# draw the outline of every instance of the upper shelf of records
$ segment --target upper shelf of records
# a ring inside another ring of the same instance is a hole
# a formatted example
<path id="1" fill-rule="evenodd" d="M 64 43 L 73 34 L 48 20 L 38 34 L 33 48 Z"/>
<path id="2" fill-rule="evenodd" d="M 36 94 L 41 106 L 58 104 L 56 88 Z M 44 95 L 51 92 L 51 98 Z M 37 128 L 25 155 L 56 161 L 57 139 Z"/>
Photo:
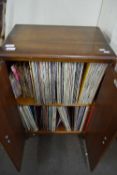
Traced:
<path id="1" fill-rule="evenodd" d="M 102 33 L 98 27 L 92 27 L 64 26 L 56 26 L 36 25 L 15 25 L 15 26 L 0 49 L 0 58 L 2 58 L 6 60 L 29 61 L 37 61 L 70 62 L 99 62 L 97 63 L 104 62 L 111 62 L 115 60 L 115 55 L 114 53 L 107 43 Z"/>
<path id="2" fill-rule="evenodd" d="M 54 62 L 10 62 L 9 64 L 8 62 L 9 77 L 14 94 L 16 98 L 20 98 L 21 99 L 17 100 L 18 104 L 23 105 L 35 105 L 56 106 L 83 106 L 92 104 L 93 101 L 95 97 L 100 84 L 103 77 L 108 64 L 100 63 L 74 63 Z"/>

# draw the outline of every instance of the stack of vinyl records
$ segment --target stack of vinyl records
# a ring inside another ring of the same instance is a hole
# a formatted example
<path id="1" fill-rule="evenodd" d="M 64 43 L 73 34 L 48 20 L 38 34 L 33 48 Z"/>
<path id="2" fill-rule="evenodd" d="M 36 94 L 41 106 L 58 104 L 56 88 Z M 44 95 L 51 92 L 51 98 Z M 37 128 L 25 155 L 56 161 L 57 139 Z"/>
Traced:
<path id="1" fill-rule="evenodd" d="M 105 71 L 107 67 L 107 64 L 101 64 L 91 63 L 87 65 L 85 73 L 83 80 L 82 87 L 81 85 L 81 90 L 79 99 L 79 103 L 82 104 L 87 104 L 92 103 L 93 100 L 96 94 L 97 90 L 99 86 Z"/>
<path id="2" fill-rule="evenodd" d="M 81 107 L 75 107 L 74 116 L 74 131 L 78 131 L 76 130 L 82 131 L 86 120 L 89 109 L 89 107 L 83 107 L 85 106 Z"/>
<path id="3" fill-rule="evenodd" d="M 19 106 L 18 108 L 20 112 L 21 116 L 21 119 L 25 129 L 28 131 L 33 131 L 35 132 L 41 130 L 46 131 L 50 131 L 54 132 L 55 131 L 62 126 L 63 129 L 67 131 L 72 131 L 70 130 L 78 131 L 76 130 L 82 131 L 85 123 L 89 108 L 90 107 L 77 107 L 73 108 L 74 110 L 74 116 L 72 116 L 70 116 L 69 109 L 68 107 L 45 107 L 25 106 Z M 73 117 L 73 121 L 72 118 L 72 117 Z"/>
<path id="4" fill-rule="evenodd" d="M 30 62 L 30 64 L 29 65 L 24 63 L 23 65 L 18 64 L 18 63 L 11 66 L 11 70 L 12 70 L 9 77 L 11 82 L 12 87 L 16 98 L 20 96 L 25 97 L 35 97 L 37 103 L 40 104 L 60 103 L 67 104 L 65 105 L 70 104 L 77 103 L 79 94 L 82 77 L 84 64 L 82 63 L 67 63 L 41 62 Z"/>
<path id="5" fill-rule="evenodd" d="M 67 108 L 63 107 L 55 108 L 57 107 L 41 107 L 40 114 L 38 113 L 39 111 L 39 107 L 29 106 L 19 106 L 18 108 L 20 113 L 21 119 L 25 129 L 28 131 L 35 131 L 35 132 L 39 130 L 55 131 L 58 126 L 59 126 L 60 122 L 62 122 L 66 130 L 69 131 L 71 130 L 70 126 L 69 117 L 70 117 L 68 113 Z M 57 121 L 57 110 L 59 114 L 59 118 Z"/>
<path id="6" fill-rule="evenodd" d="M 20 114 L 21 118 L 21 119 L 25 129 L 29 131 L 38 131 L 38 127 L 36 123 L 36 120 L 34 120 L 34 117 L 30 107 L 28 106 L 18 106 L 19 111 L 21 115 Z"/>
<path id="7" fill-rule="evenodd" d="M 96 94 L 98 88 L 102 79 L 107 66 L 107 64 L 103 64 L 91 63 L 85 64 L 85 69 L 83 72 L 84 64 L 85 63 L 71 63 L 51 62 L 32 62 L 28 63 L 18 64 L 13 64 L 11 67 L 11 72 L 9 77 L 10 79 L 14 94 L 16 98 L 20 96 L 25 97 L 34 97 L 37 103 L 40 104 L 48 104 L 61 103 L 65 105 L 69 105 L 78 103 L 81 104 L 87 104 L 92 103 L 93 100 Z"/>
<path id="8" fill-rule="evenodd" d="M 9 77 L 14 94 L 16 98 L 20 97 L 20 96 L 24 98 L 29 97 L 35 98 L 36 102 L 37 102 L 38 106 L 19 106 L 19 110 L 21 114 L 21 118 L 24 126 L 27 130 L 37 131 L 39 130 L 56 131 L 56 129 L 62 125 L 66 131 L 76 130 L 82 131 L 88 114 L 89 108 L 89 104 L 91 104 L 95 97 L 108 64 L 87 63 L 89 64 L 83 63 L 73 63 L 51 62 L 27 62 L 25 63 L 14 63 L 10 68 L 10 73 Z M 74 111 L 74 117 L 71 117 L 69 107 L 64 107 L 68 105 L 74 106 L 74 104 L 78 104 L 82 107 L 72 107 Z M 62 107 L 58 107 L 56 104 L 62 104 L 64 105 Z M 53 106 L 48 106 L 53 103 Z M 45 104 L 45 106 L 41 105 Z"/>
<path id="9" fill-rule="evenodd" d="M 30 70 L 30 68 L 28 64 L 22 63 L 24 64 L 13 64 L 11 67 L 11 72 L 9 76 L 9 77 L 13 91 L 16 98 L 20 96 L 25 97 L 33 97 L 33 89 L 31 77 Z"/>

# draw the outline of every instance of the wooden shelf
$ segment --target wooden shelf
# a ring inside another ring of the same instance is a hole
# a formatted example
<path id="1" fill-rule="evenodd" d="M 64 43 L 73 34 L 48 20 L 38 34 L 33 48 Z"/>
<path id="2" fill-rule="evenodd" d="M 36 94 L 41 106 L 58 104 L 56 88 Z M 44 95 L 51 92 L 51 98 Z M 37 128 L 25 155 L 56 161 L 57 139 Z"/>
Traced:
<path id="1" fill-rule="evenodd" d="M 62 134 L 60 135 L 65 134 L 82 134 L 82 132 L 78 131 L 72 131 L 74 130 L 70 131 L 66 131 L 62 126 L 61 128 L 57 128 L 56 131 L 52 132 L 53 131 L 41 130 L 35 132 L 31 132 L 31 131 L 27 133 L 31 136 L 42 135 L 48 135 L 49 133 L 49 135 L 53 134 L 51 135 L 56 134 Z"/>
<path id="2" fill-rule="evenodd" d="M 32 98 L 27 97 L 27 98 L 20 97 L 16 99 L 18 105 L 35 105 L 33 106 L 38 105 L 35 100 L 36 99 Z"/>
<path id="3" fill-rule="evenodd" d="M 34 98 L 26 98 L 20 97 L 16 99 L 18 105 L 25 105 L 40 106 L 53 106 L 62 107 L 60 106 L 72 107 L 77 106 L 75 107 L 82 106 L 90 106 L 94 105 L 94 103 L 92 104 L 78 104 L 80 103 L 74 104 L 70 104 L 72 105 L 68 104 L 69 105 L 65 104 L 60 103 L 46 104 L 38 104 L 35 100 Z"/>

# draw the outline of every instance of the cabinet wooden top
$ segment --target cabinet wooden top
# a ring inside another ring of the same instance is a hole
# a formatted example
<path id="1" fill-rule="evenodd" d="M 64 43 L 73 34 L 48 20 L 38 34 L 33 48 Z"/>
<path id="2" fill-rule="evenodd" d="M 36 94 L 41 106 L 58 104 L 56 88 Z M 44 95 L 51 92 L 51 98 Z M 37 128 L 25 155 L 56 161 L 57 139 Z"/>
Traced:
<path id="1" fill-rule="evenodd" d="M 46 61 L 64 61 L 62 62 L 68 61 L 68 62 L 72 61 L 76 61 L 80 62 L 84 61 L 89 62 L 111 62 L 116 59 L 115 58 L 115 54 L 114 53 L 107 43 L 102 33 L 98 27 L 93 27 L 65 26 L 56 26 L 36 25 L 15 25 L 15 26 L 0 49 L 0 58 L 2 58 L 8 60 L 24 60 L 29 61 L 27 60 Z M 11 44 L 15 44 L 14 45 L 13 49 Z"/>

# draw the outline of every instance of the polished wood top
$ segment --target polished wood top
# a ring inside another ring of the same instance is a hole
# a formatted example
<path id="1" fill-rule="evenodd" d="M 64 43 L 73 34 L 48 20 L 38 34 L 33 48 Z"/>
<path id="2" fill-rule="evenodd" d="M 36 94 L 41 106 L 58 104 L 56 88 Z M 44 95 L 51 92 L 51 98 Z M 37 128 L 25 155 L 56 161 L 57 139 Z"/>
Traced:
<path id="1" fill-rule="evenodd" d="M 97 62 L 111 62 L 115 59 L 115 55 L 114 53 L 107 43 L 102 33 L 98 27 L 94 27 L 66 26 L 56 26 L 36 25 L 15 25 L 15 26 L 7 38 L 5 42 L 0 50 L 0 58 L 3 58 L 9 60 L 26 60 L 53 61 L 81 61 L 92 62 L 90 61 Z M 6 47 L 4 46 L 7 44 L 14 44 L 16 48 L 16 50 L 12 51 L 6 51 Z"/>

